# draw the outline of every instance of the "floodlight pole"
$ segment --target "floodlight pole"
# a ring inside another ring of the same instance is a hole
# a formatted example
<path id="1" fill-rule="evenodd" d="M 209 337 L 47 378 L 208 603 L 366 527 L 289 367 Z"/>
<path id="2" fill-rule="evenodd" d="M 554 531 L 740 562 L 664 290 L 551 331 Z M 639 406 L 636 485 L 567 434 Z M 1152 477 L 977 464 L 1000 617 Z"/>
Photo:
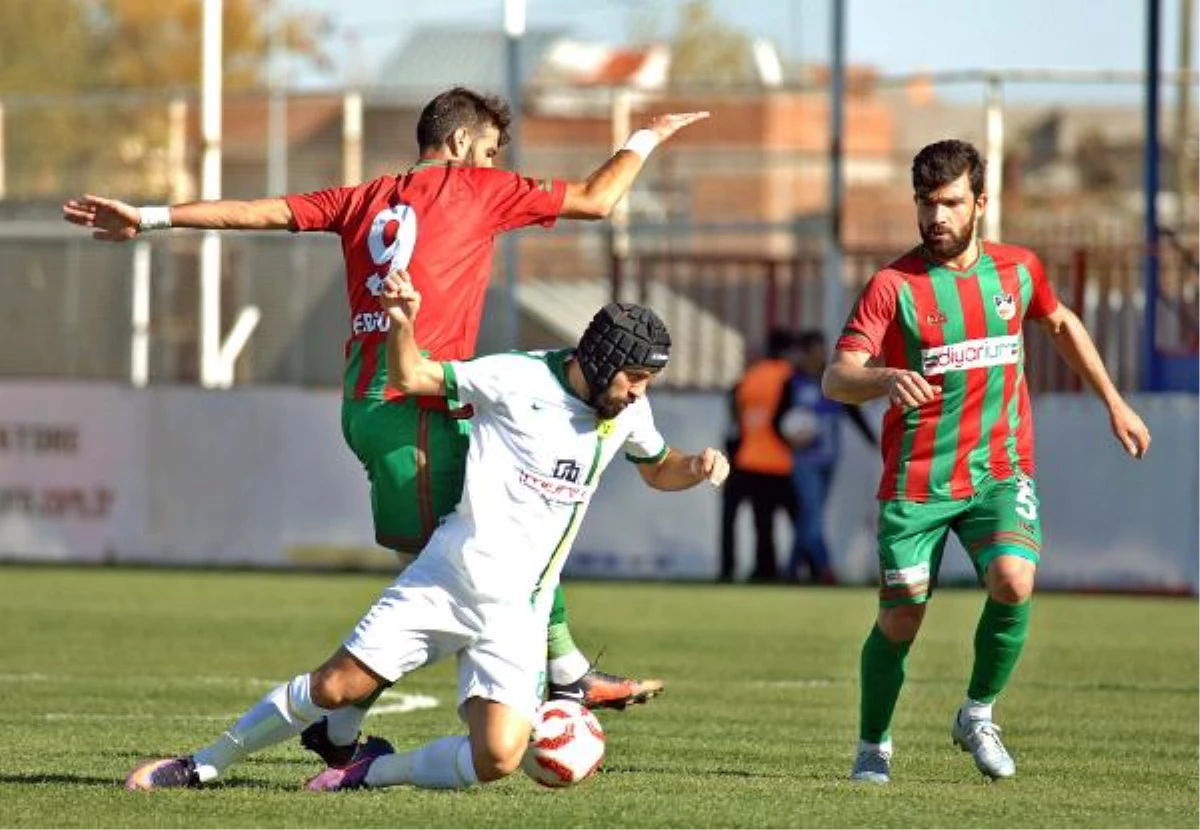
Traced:
<path id="1" fill-rule="evenodd" d="M 1161 0 L 1146 0 L 1146 59 L 1144 113 L 1144 211 L 1143 276 L 1144 306 L 1140 386 L 1143 391 L 1156 391 L 1159 387 L 1159 362 L 1157 354 L 1157 312 L 1159 284 L 1159 232 L 1157 210 L 1157 199 L 1159 188 L 1159 69 L 1160 49 L 1159 26 Z"/>
<path id="2" fill-rule="evenodd" d="M 202 125 L 202 153 L 201 200 L 215 200 L 221 197 L 221 174 L 222 36 L 223 0 L 204 0 L 203 19 L 201 115 Z M 222 385 L 219 356 L 220 348 L 221 268 L 221 241 L 217 231 L 204 231 L 200 252 L 200 379 L 203 386 L 211 388 Z"/>
<path id="3" fill-rule="evenodd" d="M 343 93 L 342 106 L 342 132 L 343 154 L 342 180 L 344 186 L 355 186 L 363 182 L 363 94 L 357 90 L 351 90 Z"/>
<path id="4" fill-rule="evenodd" d="M 288 115 L 286 51 L 287 47 L 286 26 L 287 11 L 286 0 L 275 0 L 266 10 L 275 20 L 269 20 L 268 51 L 268 83 L 269 87 L 267 145 L 267 193 L 273 195 L 281 195 L 287 192 L 288 168 Z"/>
<path id="5" fill-rule="evenodd" d="M 5 129 L 4 122 L 4 108 L 3 101 L 0 99 L 0 199 L 6 198 L 6 176 L 5 161 L 4 138 Z"/>
<path id="6" fill-rule="evenodd" d="M 130 369 L 130 383 L 135 388 L 143 388 L 148 384 L 149 376 L 151 293 L 151 252 L 150 243 L 144 239 L 139 239 L 133 246 L 131 327 Z"/>
<path id="7" fill-rule="evenodd" d="M 1189 119 L 1191 88 L 1187 75 L 1191 62 L 1192 38 L 1195 0 L 1180 0 L 1180 18 L 1178 48 L 1177 114 L 1175 125 L 1176 186 L 1178 203 L 1177 221 L 1181 221 L 1186 214 L 1187 197 L 1194 177 L 1187 162 L 1187 145 L 1190 123 Z"/>
<path id="8" fill-rule="evenodd" d="M 833 0 L 831 20 L 831 53 L 829 97 L 830 103 L 829 182 L 830 204 L 825 250 L 822 326 L 829 335 L 836 336 L 843 322 L 843 292 L 842 221 L 844 194 L 843 188 L 845 85 L 845 0 Z"/>
<path id="9" fill-rule="evenodd" d="M 247 305 L 240 311 L 227 341 L 221 342 L 221 242 L 218 231 L 208 230 L 203 233 L 200 251 L 200 381 L 207 388 L 228 388 L 233 385 L 235 362 L 261 318 L 259 308 Z M 216 200 L 221 198 L 222 70 L 222 42 L 223 0 L 204 0 L 203 12 L 201 100 L 202 154 L 201 200 Z"/>
<path id="10" fill-rule="evenodd" d="M 506 153 L 508 169 L 519 172 L 520 161 L 520 139 L 523 108 L 520 71 L 521 61 L 521 43 L 526 27 L 526 0 L 504 0 L 505 57 L 505 72 L 507 96 L 511 107 L 512 120 L 508 130 L 510 139 Z M 505 279 L 505 337 L 507 350 L 519 347 L 519 319 L 518 290 L 519 253 L 516 235 L 509 233 L 502 238 Z"/>
<path id="11" fill-rule="evenodd" d="M 988 88 L 986 114 L 986 179 L 985 190 L 988 195 L 987 208 L 984 215 L 984 237 L 998 243 L 1002 238 L 1003 177 L 1005 152 L 1004 141 L 1003 82 L 999 75 L 992 75 L 988 81 Z"/>
<path id="12" fill-rule="evenodd" d="M 611 127 L 611 145 L 613 154 L 620 150 L 631 131 L 632 115 L 632 94 L 627 86 L 614 87 L 610 89 Z M 612 230 L 610 248 L 611 255 L 621 261 L 629 257 L 631 249 L 629 231 L 629 210 L 630 194 L 626 193 L 614 206 L 611 215 Z M 619 301 L 621 297 L 613 296 L 613 301 Z"/>

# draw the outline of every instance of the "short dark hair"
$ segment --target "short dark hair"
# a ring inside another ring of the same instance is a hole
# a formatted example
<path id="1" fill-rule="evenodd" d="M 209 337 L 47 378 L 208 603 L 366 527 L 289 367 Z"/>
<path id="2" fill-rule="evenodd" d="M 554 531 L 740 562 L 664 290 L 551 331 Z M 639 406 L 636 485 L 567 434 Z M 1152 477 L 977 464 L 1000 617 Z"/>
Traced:
<path id="1" fill-rule="evenodd" d="M 457 129 L 466 127 L 473 135 L 477 135 L 490 125 L 496 127 L 500 134 L 499 141 L 500 146 L 507 144 L 510 139 L 507 129 L 513 120 L 508 102 L 498 96 L 484 95 L 464 87 L 458 86 L 441 93 L 430 101 L 423 109 L 417 125 L 417 137 L 418 149 L 423 152 L 443 146 Z"/>
<path id="2" fill-rule="evenodd" d="M 912 181 L 914 192 L 917 196 L 923 196 L 954 181 L 967 172 L 972 192 L 977 199 L 984 191 L 986 165 L 974 146 L 967 142 L 955 139 L 948 139 L 925 146 L 914 158 L 912 166 Z"/>

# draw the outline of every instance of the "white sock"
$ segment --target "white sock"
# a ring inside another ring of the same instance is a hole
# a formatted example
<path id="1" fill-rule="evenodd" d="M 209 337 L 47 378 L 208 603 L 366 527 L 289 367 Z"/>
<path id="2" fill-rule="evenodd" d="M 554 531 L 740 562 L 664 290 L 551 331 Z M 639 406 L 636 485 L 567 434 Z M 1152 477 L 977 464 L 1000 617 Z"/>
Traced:
<path id="1" fill-rule="evenodd" d="M 581 678 L 590 670 L 591 664 L 581 651 L 576 649 L 568 654 L 551 659 L 548 664 L 549 670 L 549 682 L 559 685 L 563 685 L 575 682 Z"/>
<path id="2" fill-rule="evenodd" d="M 398 784 L 409 784 L 428 789 L 464 789 L 478 783 L 468 737 L 460 735 L 442 738 L 407 753 L 382 756 L 373 761 L 364 780 L 368 787 L 383 787 Z"/>
<path id="3" fill-rule="evenodd" d="M 192 755 L 201 782 L 213 780 L 223 773 L 229 766 L 256 751 L 283 741 L 297 734 L 309 724 L 328 713 L 313 702 L 310 695 L 309 674 L 302 674 L 267 694 L 214 743 Z"/>
<path id="4" fill-rule="evenodd" d="M 890 738 L 880 743 L 874 743 L 865 741 L 860 739 L 858 745 L 857 752 L 861 753 L 865 751 L 877 751 L 889 757 L 893 754 L 893 746 Z"/>
<path id="5" fill-rule="evenodd" d="M 354 705 L 350 705 L 332 711 L 326 716 L 328 737 L 332 743 L 338 746 L 347 746 L 356 742 L 361 732 L 362 725 L 368 710 Z"/>
<path id="6" fill-rule="evenodd" d="M 960 715 L 965 717 L 967 721 L 978 720 L 992 720 L 993 703 L 983 703 L 967 698 L 960 708 Z"/>

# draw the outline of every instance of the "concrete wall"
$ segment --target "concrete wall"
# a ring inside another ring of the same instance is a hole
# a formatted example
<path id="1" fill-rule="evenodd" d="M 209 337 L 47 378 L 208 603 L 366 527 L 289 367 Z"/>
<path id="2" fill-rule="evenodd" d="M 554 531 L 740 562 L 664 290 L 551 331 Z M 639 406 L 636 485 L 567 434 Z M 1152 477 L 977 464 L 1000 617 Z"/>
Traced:
<path id="1" fill-rule="evenodd" d="M 217 392 L 165 387 L 139 391 L 111 384 L 0 383 L 0 558 L 35 561 L 149 562 L 173 564 L 342 565 L 392 568 L 393 556 L 373 545 L 365 477 L 341 438 L 337 393 L 263 388 Z M 1087 396 L 1045 396 L 1037 400 L 1039 482 L 1045 542 L 1041 582 L 1044 587 L 1198 592 L 1198 572 L 1198 409 L 1196 397 L 1159 395 L 1133 398 L 1155 436 L 1152 452 L 1142 463 L 1127 459 L 1109 435 L 1106 417 L 1097 402 Z M 711 579 L 717 570 L 720 493 L 708 487 L 672 494 L 647 490 L 631 465 L 617 462 L 604 479 L 567 568 L 571 574 L 626 578 Z M 846 582 L 874 581 L 875 486 L 881 463 L 874 452 L 850 429 L 826 522 L 837 572 Z M 655 394 L 656 421 L 673 445 L 688 450 L 720 445 L 726 421 L 722 395 Z M 972 573 L 961 550 L 952 544 L 945 557 L 942 580 L 970 579 Z M 740 570 L 747 572 L 751 558 L 748 509 L 739 518 Z M 777 535 L 782 559 L 791 534 L 781 521 Z"/>

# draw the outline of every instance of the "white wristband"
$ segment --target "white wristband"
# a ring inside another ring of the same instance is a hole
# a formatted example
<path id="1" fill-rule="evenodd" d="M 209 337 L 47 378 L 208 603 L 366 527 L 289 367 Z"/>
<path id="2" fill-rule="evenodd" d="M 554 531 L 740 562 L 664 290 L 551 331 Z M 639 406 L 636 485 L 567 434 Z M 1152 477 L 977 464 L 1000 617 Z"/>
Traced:
<path id="1" fill-rule="evenodd" d="M 140 209 L 139 230 L 143 232 L 164 229 L 168 229 L 172 227 L 170 206 L 142 206 Z"/>
<path id="2" fill-rule="evenodd" d="M 636 153 L 644 161 L 658 144 L 658 137 L 652 130 L 646 129 L 640 129 L 633 133 L 628 139 L 621 149 L 630 151 Z"/>

